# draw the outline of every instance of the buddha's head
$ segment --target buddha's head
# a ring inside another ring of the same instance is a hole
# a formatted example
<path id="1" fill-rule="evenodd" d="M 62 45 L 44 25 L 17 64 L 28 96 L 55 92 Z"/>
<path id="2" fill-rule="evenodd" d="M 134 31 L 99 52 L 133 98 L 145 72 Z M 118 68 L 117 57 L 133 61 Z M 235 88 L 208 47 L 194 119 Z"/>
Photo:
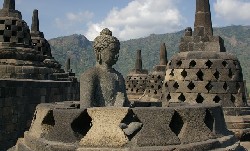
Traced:
<path id="1" fill-rule="evenodd" d="M 101 65 L 103 65 L 105 64 L 110 67 L 114 65 L 118 60 L 119 55 L 120 43 L 118 39 L 116 37 L 112 36 L 112 33 L 107 27 L 100 32 L 100 36 L 97 36 L 94 40 L 94 49 L 96 57 L 97 63 Z"/>

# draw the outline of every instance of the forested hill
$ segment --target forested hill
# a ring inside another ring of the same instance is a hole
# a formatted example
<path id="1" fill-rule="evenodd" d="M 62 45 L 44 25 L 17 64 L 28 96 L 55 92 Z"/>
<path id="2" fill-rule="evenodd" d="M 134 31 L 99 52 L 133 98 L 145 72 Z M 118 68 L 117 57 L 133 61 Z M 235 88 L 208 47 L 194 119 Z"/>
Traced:
<path id="1" fill-rule="evenodd" d="M 121 47 L 119 60 L 115 68 L 121 72 L 125 77 L 130 69 L 134 68 L 136 54 L 136 50 L 140 49 L 142 50 L 143 68 L 151 70 L 154 65 L 158 64 L 159 60 L 159 51 L 161 43 L 166 43 L 168 54 L 168 58 L 178 51 L 178 47 L 181 36 L 183 36 L 184 31 L 180 31 L 175 33 L 159 34 L 151 34 L 150 36 L 143 38 L 129 40 L 125 41 L 121 41 Z M 87 69 L 95 64 L 94 53 L 92 47 L 92 42 L 88 40 L 85 36 L 75 34 L 70 36 L 60 37 L 49 40 L 52 49 L 52 53 L 56 60 L 58 60 L 63 66 L 67 57 L 71 57 L 71 66 L 74 72 L 79 75 Z M 228 52 L 235 54 L 239 59 L 244 73 L 244 77 L 249 84 L 248 88 L 250 88 L 250 26 L 227 26 L 229 27 L 214 28 L 214 35 L 220 35 L 224 39 L 226 48 Z"/>

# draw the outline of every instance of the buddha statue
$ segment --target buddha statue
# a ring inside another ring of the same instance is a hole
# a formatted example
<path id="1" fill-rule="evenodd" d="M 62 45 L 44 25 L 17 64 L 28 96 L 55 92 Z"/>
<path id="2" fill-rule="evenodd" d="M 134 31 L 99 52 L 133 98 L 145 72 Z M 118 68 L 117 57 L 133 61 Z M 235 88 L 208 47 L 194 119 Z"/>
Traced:
<path id="1" fill-rule="evenodd" d="M 100 36 L 95 37 L 93 45 L 96 57 L 96 63 L 95 67 L 89 69 L 81 75 L 80 82 L 80 100 L 81 108 L 94 107 L 117 106 L 128 106 L 128 102 L 125 85 L 125 81 L 121 73 L 120 73 L 113 68 L 112 67 L 118 60 L 119 55 L 120 43 L 116 37 L 112 36 L 112 32 L 106 28 L 101 31 Z"/>

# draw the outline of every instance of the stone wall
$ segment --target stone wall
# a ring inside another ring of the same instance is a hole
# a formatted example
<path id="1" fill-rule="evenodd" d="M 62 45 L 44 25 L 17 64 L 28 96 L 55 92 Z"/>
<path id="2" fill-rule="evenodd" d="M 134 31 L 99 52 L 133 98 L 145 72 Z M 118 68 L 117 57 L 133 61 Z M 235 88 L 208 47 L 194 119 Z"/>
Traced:
<path id="1" fill-rule="evenodd" d="M 23 132 L 29 128 L 31 123 L 32 118 L 36 107 L 38 103 L 52 102 L 72 100 L 79 100 L 79 82 L 61 81 L 37 80 L 0 80 L 0 145 L 0 150 L 2 151 L 7 149 L 15 144 L 18 138 L 23 136 Z"/>

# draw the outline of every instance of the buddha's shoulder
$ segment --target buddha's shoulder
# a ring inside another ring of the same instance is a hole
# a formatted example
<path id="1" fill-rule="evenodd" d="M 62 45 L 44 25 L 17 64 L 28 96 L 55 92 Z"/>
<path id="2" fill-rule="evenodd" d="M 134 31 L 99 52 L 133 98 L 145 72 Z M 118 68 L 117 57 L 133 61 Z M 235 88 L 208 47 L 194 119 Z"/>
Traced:
<path id="1" fill-rule="evenodd" d="M 114 69 L 114 72 L 119 78 L 123 79 L 124 78 L 122 74 L 118 71 Z"/>
<path id="2" fill-rule="evenodd" d="M 90 68 L 83 72 L 83 74 L 81 74 L 81 78 L 87 78 L 94 77 L 98 76 L 99 72 L 98 68 L 94 67 Z"/>

